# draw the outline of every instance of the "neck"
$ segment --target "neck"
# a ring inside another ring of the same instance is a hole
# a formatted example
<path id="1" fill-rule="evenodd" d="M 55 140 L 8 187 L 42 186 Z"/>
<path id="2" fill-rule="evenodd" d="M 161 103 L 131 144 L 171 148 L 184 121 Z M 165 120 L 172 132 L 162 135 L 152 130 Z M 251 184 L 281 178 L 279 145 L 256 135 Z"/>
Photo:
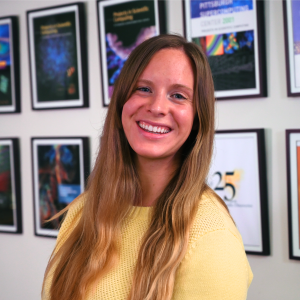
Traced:
<path id="1" fill-rule="evenodd" d="M 179 165 L 178 159 L 175 159 L 175 157 L 170 158 L 158 159 L 149 159 L 141 157 L 137 157 L 136 161 L 137 165 L 137 169 L 139 176 L 141 184 L 142 192 L 142 206 L 151 206 L 155 205 L 157 199 L 162 193 L 171 179 L 174 175 Z"/>

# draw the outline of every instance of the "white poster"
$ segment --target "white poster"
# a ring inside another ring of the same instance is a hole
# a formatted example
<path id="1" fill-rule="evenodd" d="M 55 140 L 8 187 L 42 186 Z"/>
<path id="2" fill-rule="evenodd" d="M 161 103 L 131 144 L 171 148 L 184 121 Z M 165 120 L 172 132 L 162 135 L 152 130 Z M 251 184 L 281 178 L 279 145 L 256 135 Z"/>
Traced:
<path id="1" fill-rule="evenodd" d="M 226 203 L 232 216 L 236 223 L 238 229 L 241 233 L 246 251 L 255 252 L 263 252 L 262 230 L 261 211 L 261 201 L 266 199 L 261 199 L 260 190 L 260 182 L 259 165 L 257 132 L 236 132 L 232 133 L 215 133 L 215 142 L 213 158 L 208 181 L 210 186 Z"/>
<path id="2" fill-rule="evenodd" d="M 289 241 L 290 245 L 289 249 L 290 253 L 290 258 L 300 260 L 300 130 L 295 129 L 293 130 L 287 130 L 287 165 L 288 173 L 288 195 L 289 223 Z"/>

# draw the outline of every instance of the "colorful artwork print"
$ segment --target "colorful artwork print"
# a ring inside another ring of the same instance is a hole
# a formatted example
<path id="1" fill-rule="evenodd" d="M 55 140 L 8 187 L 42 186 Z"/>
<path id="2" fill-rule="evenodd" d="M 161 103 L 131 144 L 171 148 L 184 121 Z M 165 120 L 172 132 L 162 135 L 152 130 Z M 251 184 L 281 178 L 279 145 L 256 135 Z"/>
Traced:
<path id="1" fill-rule="evenodd" d="M 202 47 L 208 57 L 208 60 L 213 74 L 215 90 L 220 91 L 238 89 L 247 89 L 256 87 L 255 78 L 255 67 L 254 44 L 254 32 L 252 31 L 236 32 L 232 32 L 219 35 L 213 35 L 192 39 L 195 43 Z"/>
<path id="2" fill-rule="evenodd" d="M 111 98 L 114 84 L 119 75 L 122 68 L 130 53 L 140 44 L 144 41 L 158 34 L 156 29 L 155 14 L 155 8 L 154 1 L 130 1 L 104 7 L 105 25 L 106 60 L 107 68 L 108 86 L 103 88 L 108 88 L 108 97 Z"/>
<path id="3" fill-rule="evenodd" d="M 212 0 L 214 1 L 208 0 L 191 0 L 191 9 L 192 15 L 191 13 L 192 18 L 207 17 L 215 16 L 225 14 L 229 14 L 241 12 L 253 9 L 253 4 L 252 0 Z"/>
<path id="4" fill-rule="evenodd" d="M 11 162 L 10 155 L 11 147 L 8 145 L 0 145 L 0 226 L 14 226 L 14 213 L 15 205 L 13 199 L 12 179 L 11 170 Z"/>
<path id="5" fill-rule="evenodd" d="M 60 221 L 60 219 L 56 219 L 50 222 L 44 223 L 47 220 L 64 208 L 79 195 L 82 191 L 80 176 L 79 151 L 79 145 L 72 145 L 56 144 L 54 145 L 37 145 L 38 163 L 38 184 L 40 220 L 41 228 L 52 229 L 57 229 Z"/>
<path id="6" fill-rule="evenodd" d="M 11 47 L 10 24 L 0 24 L 0 107 L 5 106 L 12 105 L 12 97 L 11 76 Z"/>
<path id="7" fill-rule="evenodd" d="M 223 35 L 211 35 L 206 37 L 206 52 L 207 56 L 221 55 L 224 54 L 223 37 Z"/>
<path id="8" fill-rule="evenodd" d="M 33 18 L 34 38 L 34 47 L 36 67 L 37 98 L 39 102 L 66 100 L 75 100 L 80 97 L 78 73 L 77 51 L 76 22 L 75 12 L 67 12 L 58 14 Z"/>
<path id="9" fill-rule="evenodd" d="M 293 0 L 291 1 L 292 9 L 292 17 L 293 37 L 294 52 L 295 66 L 295 86 L 300 89 L 300 1 L 298 0 Z"/>

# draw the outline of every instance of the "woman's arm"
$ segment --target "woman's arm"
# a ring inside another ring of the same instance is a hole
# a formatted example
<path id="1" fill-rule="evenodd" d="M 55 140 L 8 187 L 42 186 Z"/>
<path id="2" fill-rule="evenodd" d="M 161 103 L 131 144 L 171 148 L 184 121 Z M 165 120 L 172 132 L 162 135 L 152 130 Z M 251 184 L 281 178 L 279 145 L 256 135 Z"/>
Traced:
<path id="1" fill-rule="evenodd" d="M 253 277 L 242 243 L 227 229 L 222 229 L 210 232 L 199 238 L 190 248 L 185 258 L 182 262 L 177 272 L 174 291 L 172 300 L 194 300 L 198 299 L 205 300 L 239 300 L 246 299 L 247 295 L 247 291 Z"/>

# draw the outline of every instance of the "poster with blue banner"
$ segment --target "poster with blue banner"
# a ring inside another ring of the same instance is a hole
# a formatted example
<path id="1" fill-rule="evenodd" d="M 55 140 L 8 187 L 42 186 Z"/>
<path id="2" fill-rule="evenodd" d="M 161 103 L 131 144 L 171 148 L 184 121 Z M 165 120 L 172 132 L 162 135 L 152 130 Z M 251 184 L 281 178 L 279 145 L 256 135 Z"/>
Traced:
<path id="1" fill-rule="evenodd" d="M 260 53 L 258 26 L 258 3 L 254 0 L 184 0 L 185 22 L 185 34 L 188 40 L 192 41 L 197 44 L 202 48 L 208 59 L 211 69 L 214 81 L 215 93 L 217 99 L 224 99 L 266 96 L 264 78 Z"/>
<path id="2" fill-rule="evenodd" d="M 287 84 L 288 96 L 295 97 L 300 96 L 300 0 L 285 0 L 284 3 L 284 14 L 285 36 L 285 41 L 287 68 Z"/>

